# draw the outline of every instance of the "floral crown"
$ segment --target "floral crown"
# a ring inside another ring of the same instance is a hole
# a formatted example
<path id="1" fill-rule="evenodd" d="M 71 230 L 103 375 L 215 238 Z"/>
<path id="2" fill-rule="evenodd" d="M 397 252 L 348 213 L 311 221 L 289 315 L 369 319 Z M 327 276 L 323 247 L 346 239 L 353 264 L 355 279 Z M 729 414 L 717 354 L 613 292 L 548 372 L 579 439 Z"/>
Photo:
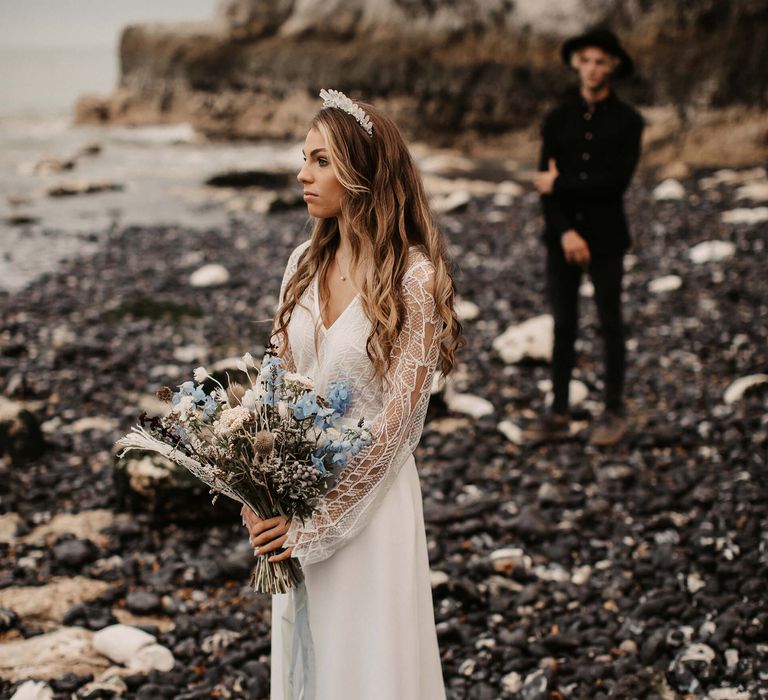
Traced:
<path id="1" fill-rule="evenodd" d="M 322 89 L 318 95 L 324 100 L 323 108 L 331 107 L 339 109 L 351 115 L 371 137 L 373 134 L 373 127 L 370 118 L 362 108 L 343 93 L 339 91 Z"/>

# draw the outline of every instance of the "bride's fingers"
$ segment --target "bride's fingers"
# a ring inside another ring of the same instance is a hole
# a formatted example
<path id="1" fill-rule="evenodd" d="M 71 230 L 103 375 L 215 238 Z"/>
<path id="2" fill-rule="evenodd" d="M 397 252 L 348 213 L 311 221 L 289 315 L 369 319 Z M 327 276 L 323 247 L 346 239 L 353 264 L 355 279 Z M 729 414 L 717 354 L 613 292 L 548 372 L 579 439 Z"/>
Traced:
<path id="1" fill-rule="evenodd" d="M 269 558 L 268 560 L 270 563 L 274 563 L 285 560 L 289 559 L 292 555 L 293 548 L 287 548 L 282 552 Z"/>
<path id="2" fill-rule="evenodd" d="M 278 537 L 259 547 L 259 554 L 261 555 L 269 553 L 282 548 L 287 539 L 287 534 L 282 534 L 284 535 Z"/>
<path id="3" fill-rule="evenodd" d="M 280 523 L 280 526 L 272 528 L 266 531 L 261 532 L 261 534 L 251 538 L 254 546 L 259 547 L 260 550 L 263 549 L 262 545 L 268 546 L 268 543 L 270 543 L 276 539 L 286 535 L 288 530 L 288 525 Z"/>

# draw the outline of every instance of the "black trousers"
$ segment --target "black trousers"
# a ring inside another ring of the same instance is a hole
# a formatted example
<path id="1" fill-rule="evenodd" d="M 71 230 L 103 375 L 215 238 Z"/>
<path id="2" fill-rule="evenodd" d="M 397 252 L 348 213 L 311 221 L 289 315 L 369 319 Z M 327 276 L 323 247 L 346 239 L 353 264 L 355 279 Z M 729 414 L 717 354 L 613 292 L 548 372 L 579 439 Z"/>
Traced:
<path id="1" fill-rule="evenodd" d="M 554 320 L 554 341 L 552 371 L 552 378 L 554 398 L 552 408 L 553 412 L 563 414 L 569 411 L 569 386 L 575 359 L 575 343 L 578 332 L 578 306 L 582 269 L 566 261 L 561 247 L 548 246 L 547 261 L 547 289 Z M 621 297 L 623 270 L 623 255 L 614 257 L 593 259 L 587 269 L 594 287 L 594 294 L 604 345 L 605 375 L 605 406 L 608 411 L 623 412 L 623 394 L 626 357 Z"/>

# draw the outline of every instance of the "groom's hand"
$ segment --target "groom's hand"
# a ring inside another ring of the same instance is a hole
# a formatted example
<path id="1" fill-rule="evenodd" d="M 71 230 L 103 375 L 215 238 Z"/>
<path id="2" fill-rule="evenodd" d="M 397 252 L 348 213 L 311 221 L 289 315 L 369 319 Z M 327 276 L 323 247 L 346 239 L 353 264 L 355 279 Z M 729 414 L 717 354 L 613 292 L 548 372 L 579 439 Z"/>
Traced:
<path id="1" fill-rule="evenodd" d="M 540 194 L 551 194 L 554 188 L 554 183 L 559 174 L 555 159 L 549 159 L 548 170 L 537 172 L 533 179 L 533 184 Z"/>
<path id="2" fill-rule="evenodd" d="M 281 516 L 263 520 L 256 515 L 249 507 L 244 505 L 241 510 L 243 521 L 249 533 L 249 538 L 257 555 L 262 555 L 282 548 L 287 539 L 287 534 L 291 523 Z M 269 562 L 277 562 L 290 558 L 293 548 L 288 548 L 269 558 Z"/>
<path id="3" fill-rule="evenodd" d="M 568 263 L 585 267 L 589 265 L 591 257 L 588 245 L 584 238 L 575 230 L 571 229 L 562 234 L 561 239 L 561 243 L 566 260 Z"/>

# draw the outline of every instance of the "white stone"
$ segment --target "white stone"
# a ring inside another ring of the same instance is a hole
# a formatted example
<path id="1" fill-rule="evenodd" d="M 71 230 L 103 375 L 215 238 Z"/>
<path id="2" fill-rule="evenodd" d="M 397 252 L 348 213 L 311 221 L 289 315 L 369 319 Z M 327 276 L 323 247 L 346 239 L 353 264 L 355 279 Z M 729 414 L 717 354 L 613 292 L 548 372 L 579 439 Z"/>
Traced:
<path id="1" fill-rule="evenodd" d="M 435 588 L 441 585 L 448 583 L 450 579 L 447 573 L 439 570 L 430 570 L 430 577 L 431 587 Z"/>
<path id="2" fill-rule="evenodd" d="M 754 208 L 738 208 L 728 211 L 722 213 L 721 219 L 723 223 L 734 224 L 747 224 L 751 225 L 768 221 L 768 207 L 763 206 Z"/>
<path id="3" fill-rule="evenodd" d="M 110 432 L 114 430 L 118 427 L 117 421 L 113 419 L 101 416 L 92 416 L 79 419 L 61 429 L 64 433 L 77 434 L 91 431 L 100 432 Z"/>
<path id="4" fill-rule="evenodd" d="M 532 559 L 520 548 L 504 548 L 492 551 L 489 557 L 494 570 L 510 576 L 515 569 L 519 569 L 525 572 L 529 571 L 532 565 Z"/>
<path id="5" fill-rule="evenodd" d="M 667 275 L 655 279 L 648 283 L 648 290 L 653 293 L 658 294 L 678 290 L 682 285 L 682 278 L 677 275 Z"/>
<path id="6" fill-rule="evenodd" d="M 447 213 L 461 209 L 467 206 L 472 199 L 472 195 L 467 190 L 457 190 L 444 196 L 434 197 L 432 200 L 432 207 L 435 212 L 440 213 Z"/>
<path id="7" fill-rule="evenodd" d="M 737 649 L 733 648 L 727 648 L 724 653 L 727 668 L 730 670 L 735 668 L 739 661 L 739 653 Z"/>
<path id="8" fill-rule="evenodd" d="M 190 275 L 189 282 L 191 286 L 201 288 L 219 286 L 227 283 L 230 279 L 230 275 L 226 268 L 219 264 L 207 264 L 198 269 Z"/>
<path id="9" fill-rule="evenodd" d="M 12 543 L 16 541 L 16 537 L 15 534 L 19 525 L 24 521 L 17 513 L 7 513 L 0 515 L 0 543 Z"/>
<path id="10" fill-rule="evenodd" d="M 95 633 L 92 641 L 93 647 L 96 651 L 114 662 L 124 665 L 129 665 L 130 661 L 143 649 L 156 644 L 156 637 L 138 628 L 120 624 L 115 624 L 104 628 Z"/>
<path id="11" fill-rule="evenodd" d="M 514 444 L 519 445 L 523 444 L 525 442 L 524 435 L 524 431 L 517 425 L 511 421 L 507 420 L 497 423 L 497 430 L 509 441 Z"/>
<path id="12" fill-rule="evenodd" d="M 715 262 L 727 259 L 734 255 L 736 249 L 734 244 L 728 241 L 710 240 L 698 244 L 689 250 L 689 257 L 692 262 L 696 264 L 703 264 L 709 262 Z"/>
<path id="13" fill-rule="evenodd" d="M 768 374 L 758 373 L 760 374 L 748 375 L 734 380 L 727 388 L 724 393 L 723 398 L 724 403 L 728 404 L 732 404 L 740 400 L 748 389 L 761 384 L 768 382 Z"/>
<path id="14" fill-rule="evenodd" d="M 588 298 L 593 298 L 595 291 L 593 283 L 589 279 L 584 279 L 581 284 L 579 289 L 579 293 L 581 297 Z"/>
<path id="15" fill-rule="evenodd" d="M 110 584 L 103 581 L 77 576 L 72 578 L 56 577 L 43 586 L 10 586 L 0 590 L 0 606 L 14 610 L 21 619 L 28 623 L 62 623 L 64 616 L 73 605 L 97 598 L 102 595 L 110 588 Z"/>
<path id="16" fill-rule="evenodd" d="M 67 345 L 74 343 L 77 339 L 77 337 L 73 330 L 66 324 L 55 326 L 51 333 L 51 343 L 54 348 L 59 349 Z"/>
<path id="17" fill-rule="evenodd" d="M 569 402 L 571 406 L 575 406 L 579 405 L 585 401 L 589 394 L 589 389 L 584 383 L 578 380 L 572 379 L 569 384 Z M 552 387 L 552 383 L 550 379 L 544 379 L 537 382 L 537 386 L 546 396 L 545 401 L 548 405 L 553 401 Z"/>
<path id="18" fill-rule="evenodd" d="M 592 567 L 588 565 L 585 565 L 575 568 L 571 575 L 571 582 L 575 585 L 583 585 L 587 583 L 591 577 L 592 573 Z"/>
<path id="19" fill-rule="evenodd" d="M 716 655 L 713 649 L 705 644 L 697 643 L 689 646 L 682 652 L 678 658 L 679 663 L 696 662 L 702 662 L 710 665 L 714 660 Z"/>
<path id="20" fill-rule="evenodd" d="M 43 682 L 30 681 L 26 681 L 19 687 L 11 698 L 11 700 L 52 700 L 54 696 L 52 688 Z"/>
<path id="21" fill-rule="evenodd" d="M 514 364 L 526 358 L 536 360 L 551 361 L 554 326 L 553 316 L 546 314 L 533 317 L 517 325 L 510 327 L 493 341 L 493 347 L 505 363 Z"/>
<path id="22" fill-rule="evenodd" d="M 476 419 L 493 414 L 495 410 L 493 405 L 490 401 L 475 395 L 464 393 L 456 393 L 451 391 L 445 393 L 445 399 L 448 409 L 453 412 L 464 414 Z"/>
<path id="23" fill-rule="evenodd" d="M 465 659 L 461 664 L 458 669 L 459 674 L 469 677 L 473 674 L 476 667 L 476 663 L 475 660 L 470 658 L 471 659 Z"/>
<path id="24" fill-rule="evenodd" d="M 502 683 L 502 687 L 505 692 L 514 694 L 519 692 L 523 686 L 522 676 L 518 673 L 513 671 L 507 674 L 501 679 Z"/>
<path id="25" fill-rule="evenodd" d="M 705 700 L 749 700 L 753 697 L 749 691 L 742 691 L 735 688 L 721 687 L 721 688 L 710 690 Z"/>
<path id="26" fill-rule="evenodd" d="M 193 344 L 189 345 L 176 347 L 173 352 L 174 359 L 180 362 L 187 364 L 193 363 L 204 358 L 207 354 L 207 349 L 198 345 Z"/>
<path id="27" fill-rule="evenodd" d="M 653 196 L 657 201 L 670 200 L 680 200 L 684 199 L 686 193 L 685 189 L 679 181 L 670 178 L 659 184 L 653 191 Z"/>
<path id="28" fill-rule="evenodd" d="M 79 627 L 63 627 L 52 632 L 25 639 L 16 639 L 3 642 L 0 657 L 0 677 L 12 681 L 28 680 L 32 678 L 58 678 L 69 672 L 79 675 L 92 674 L 96 676 L 110 665 L 106 659 L 92 649 L 93 632 Z"/>
<path id="29" fill-rule="evenodd" d="M 88 539 L 101 546 L 108 544 L 109 538 L 101 532 L 117 521 L 125 521 L 131 518 L 124 514 L 116 514 L 108 509 L 92 509 L 73 514 L 69 513 L 59 513 L 47 522 L 37 526 L 34 530 L 23 538 L 24 543 L 37 544 L 44 544 L 52 542 L 60 535 L 65 533 L 74 535 L 81 539 Z"/>
<path id="30" fill-rule="evenodd" d="M 473 320 L 479 316 L 480 312 L 480 308 L 474 303 L 470 301 L 462 299 L 457 299 L 454 305 L 456 313 L 460 321 L 464 322 Z"/>
<path id="31" fill-rule="evenodd" d="M 149 496 L 154 494 L 158 482 L 168 479 L 175 467 L 171 461 L 160 455 L 148 455 L 136 460 L 130 460 L 125 468 L 129 478 L 130 488 L 137 493 Z"/>
<path id="32" fill-rule="evenodd" d="M 469 172 L 475 167 L 475 162 L 470 159 L 454 153 L 436 153 L 419 160 L 419 168 L 424 173 L 442 175 L 449 175 L 455 173 L 456 171 Z"/>
<path id="33" fill-rule="evenodd" d="M 695 572 L 689 574 L 686 580 L 686 584 L 689 591 L 693 594 L 706 587 L 706 583 L 701 577 L 699 573 Z"/>
<path id="34" fill-rule="evenodd" d="M 768 201 L 768 182 L 752 182 L 744 185 L 739 188 L 736 193 L 737 199 L 748 199 L 754 201 Z"/>
<path id="35" fill-rule="evenodd" d="M 536 577 L 543 581 L 563 583 L 569 581 L 571 576 L 567 570 L 561 565 L 554 563 L 550 563 L 548 566 L 538 565 L 533 568 L 533 572 Z"/>
<path id="36" fill-rule="evenodd" d="M 155 643 L 142 648 L 128 661 L 127 667 L 135 670 L 148 671 L 155 670 L 163 672 L 171 671 L 175 663 L 174 657 L 171 651 L 165 647 Z"/>

